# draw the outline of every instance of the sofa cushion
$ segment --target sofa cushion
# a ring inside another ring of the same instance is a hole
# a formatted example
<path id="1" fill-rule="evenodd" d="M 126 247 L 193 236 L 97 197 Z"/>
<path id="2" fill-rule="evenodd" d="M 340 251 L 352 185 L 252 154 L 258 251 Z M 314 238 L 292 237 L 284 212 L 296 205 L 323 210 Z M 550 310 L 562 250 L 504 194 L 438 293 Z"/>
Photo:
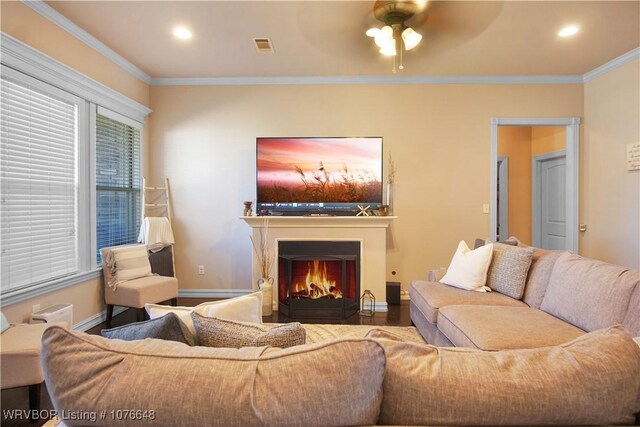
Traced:
<path id="1" fill-rule="evenodd" d="M 460 241 L 456 251 L 445 274 L 440 281 L 451 286 L 473 291 L 482 292 L 489 290 L 485 285 L 487 277 L 487 273 L 492 257 L 493 244 L 489 244 L 471 251 L 464 241 Z"/>
<path id="2" fill-rule="evenodd" d="M 640 410 L 640 349 L 621 327 L 589 333 L 565 345 L 532 349 L 491 352 L 459 348 L 441 348 L 380 338 L 381 333 L 376 333 L 376 340 L 384 346 L 387 354 L 384 383 L 384 394 L 379 423 L 398 425 L 542 425 L 546 424 L 567 425 L 634 423 L 634 414 Z"/>
<path id="3" fill-rule="evenodd" d="M 284 348 L 305 344 L 305 330 L 299 322 L 286 323 L 281 325 L 269 325 L 232 321 L 210 317 L 206 317 L 192 311 L 191 316 L 194 323 L 200 344 L 209 347 L 229 347 L 238 348 L 250 346 L 270 346 Z"/>
<path id="4" fill-rule="evenodd" d="M 490 306 L 452 305 L 440 309 L 438 316 L 438 329 L 457 347 L 477 348 L 483 350 L 498 350 L 532 348 L 562 344 L 572 340 L 584 334 L 585 332 L 538 309 L 527 307 L 508 307 Z"/>
<path id="5" fill-rule="evenodd" d="M 493 254 L 487 277 L 487 286 L 492 289 L 510 297 L 517 299 L 522 298 L 527 275 L 535 248 L 525 248 L 497 243 L 493 244 Z"/>
<path id="6" fill-rule="evenodd" d="M 489 305 L 512 306 L 527 306 L 522 302 L 496 292 L 482 293 L 469 291 L 452 287 L 438 282 L 413 281 L 410 283 L 409 292 L 411 301 L 420 311 L 426 315 L 428 321 L 434 324 L 437 322 L 438 310 L 442 307 L 449 305 Z"/>
<path id="7" fill-rule="evenodd" d="M 44 336 L 42 361 L 48 390 L 56 410 L 72 412 L 85 411 L 90 412 L 122 408 L 154 411 L 154 420 L 143 420 L 135 425 L 176 425 L 193 426 L 216 425 L 240 426 L 253 425 L 370 425 L 376 423 L 382 398 L 382 383 L 384 374 L 385 354 L 381 345 L 369 339 L 348 339 L 282 349 L 270 349 L 266 347 L 248 347 L 240 349 L 202 347 L 190 347 L 176 342 L 156 340 L 128 341 L 113 340 L 52 327 Z M 108 416 L 91 425 L 124 425 Z M 67 420 L 68 425 L 83 424 L 87 421 Z"/>
<path id="8" fill-rule="evenodd" d="M 566 251 L 552 251 L 541 249 L 536 249 L 532 257 L 531 265 L 528 273 L 522 300 L 531 307 L 540 308 L 545 292 L 547 288 L 550 276 L 556 261 Z"/>
<path id="9" fill-rule="evenodd" d="M 105 289 L 105 295 L 108 296 L 107 303 L 113 305 L 119 305 L 129 307 L 142 308 L 149 301 L 165 301 L 176 297 L 178 293 L 178 280 L 173 277 L 168 277 L 152 275 L 122 282 L 117 287 L 115 291 L 111 288 Z"/>
<path id="10" fill-rule="evenodd" d="M 133 340 L 139 340 L 149 338 L 154 338 L 184 343 L 191 346 L 195 345 L 196 341 L 193 335 L 175 313 L 170 313 L 166 315 L 155 319 L 151 319 L 146 321 L 133 323 L 118 327 L 109 329 L 102 329 L 101 335 L 110 339 L 118 339 L 130 341 Z"/>
<path id="11" fill-rule="evenodd" d="M 640 275 L 638 271 L 592 259 L 584 258 L 575 254 L 565 253 L 559 257 L 554 266 L 544 298 L 540 308 L 545 311 L 570 323 L 586 331 L 590 331 L 609 326 L 622 323 L 626 315 L 632 294 L 640 279 Z"/>
<path id="12" fill-rule="evenodd" d="M 628 330 L 632 336 L 640 336 L 640 284 L 637 284 L 631 297 L 627 312 L 623 321 L 623 324 Z"/>

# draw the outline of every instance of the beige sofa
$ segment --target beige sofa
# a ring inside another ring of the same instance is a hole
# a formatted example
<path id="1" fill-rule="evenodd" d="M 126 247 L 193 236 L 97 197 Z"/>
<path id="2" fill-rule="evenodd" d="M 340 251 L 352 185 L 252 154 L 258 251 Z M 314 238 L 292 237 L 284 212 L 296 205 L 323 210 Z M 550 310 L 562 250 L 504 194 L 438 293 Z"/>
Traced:
<path id="1" fill-rule="evenodd" d="M 527 278 L 522 300 L 517 300 L 496 292 L 483 293 L 459 289 L 438 282 L 445 271 L 431 271 L 429 281 L 412 281 L 409 287 L 411 320 L 428 343 L 435 345 L 463 347 L 491 350 L 534 348 L 565 343 L 590 331 L 622 323 L 632 336 L 640 336 L 640 271 L 614 265 L 562 251 L 549 251 L 537 249 L 534 254 Z"/>
<path id="2" fill-rule="evenodd" d="M 589 333 L 563 345 L 534 349 L 489 352 L 463 348 L 441 348 L 404 340 L 398 335 L 373 328 L 364 338 L 343 338 L 282 349 L 267 347 L 224 348 L 190 347 L 182 343 L 152 339 L 133 341 L 111 340 L 57 327 L 51 328 L 44 334 L 42 363 L 48 390 L 56 410 L 65 416 L 66 425 L 251 426 L 255 425 L 302 426 L 369 425 L 377 424 L 394 425 L 599 425 L 632 424 L 640 407 L 640 349 L 623 328 L 619 326 Z"/>

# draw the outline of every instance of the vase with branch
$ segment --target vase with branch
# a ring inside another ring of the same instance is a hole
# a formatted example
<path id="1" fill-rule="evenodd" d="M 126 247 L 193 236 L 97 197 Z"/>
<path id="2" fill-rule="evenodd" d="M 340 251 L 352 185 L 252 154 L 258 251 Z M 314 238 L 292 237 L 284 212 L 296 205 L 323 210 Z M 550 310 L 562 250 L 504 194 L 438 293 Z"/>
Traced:
<path id="1" fill-rule="evenodd" d="M 263 298 L 262 315 L 272 315 L 272 304 L 274 279 L 271 275 L 273 264 L 273 255 L 269 247 L 268 240 L 268 217 L 265 217 L 263 227 L 258 229 L 259 241 L 250 236 L 254 252 L 260 268 L 261 277 L 257 283 L 259 288 L 263 294 Z"/>
<path id="2" fill-rule="evenodd" d="M 388 161 L 387 185 L 386 192 L 386 205 L 388 206 L 387 210 L 389 215 L 393 215 L 393 188 L 395 180 L 396 170 L 395 164 L 391 154 L 389 154 Z"/>

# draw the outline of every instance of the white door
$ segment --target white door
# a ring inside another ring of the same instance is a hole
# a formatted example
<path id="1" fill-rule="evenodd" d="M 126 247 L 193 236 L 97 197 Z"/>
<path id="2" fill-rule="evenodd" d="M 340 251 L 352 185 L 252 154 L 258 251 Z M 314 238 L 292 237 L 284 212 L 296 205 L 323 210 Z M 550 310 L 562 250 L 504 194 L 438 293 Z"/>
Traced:
<path id="1" fill-rule="evenodd" d="M 533 191 L 533 217 L 534 245 L 542 248 L 566 250 L 566 153 L 560 152 L 534 158 L 534 186 L 538 188 Z"/>

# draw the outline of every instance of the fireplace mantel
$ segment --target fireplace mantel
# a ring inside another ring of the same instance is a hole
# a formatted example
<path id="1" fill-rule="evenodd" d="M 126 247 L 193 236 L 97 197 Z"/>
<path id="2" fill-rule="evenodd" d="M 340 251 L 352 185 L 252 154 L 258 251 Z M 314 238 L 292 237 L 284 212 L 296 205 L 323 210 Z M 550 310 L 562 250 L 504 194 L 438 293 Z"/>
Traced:
<path id="1" fill-rule="evenodd" d="M 360 242 L 361 252 L 361 292 L 367 288 L 376 296 L 376 311 L 387 311 L 386 296 L 386 243 L 390 225 L 398 218 L 394 216 L 371 216 L 367 217 L 341 216 L 244 216 L 240 218 L 252 228 L 252 237 L 257 243 L 263 234 L 267 239 L 267 246 L 274 255 L 274 264 L 271 269 L 273 278 L 278 276 L 277 267 L 278 243 L 282 241 L 298 241 L 302 240 L 355 241 Z M 261 276 L 259 263 L 252 249 L 252 277 L 254 289 Z M 273 308 L 277 309 L 276 293 L 274 291 Z M 265 223 L 268 233 L 260 233 L 265 227 Z"/>
<path id="2" fill-rule="evenodd" d="M 268 228 L 370 228 L 386 228 L 398 217 L 394 216 L 370 216 L 366 217 L 362 216 L 244 216 L 239 217 L 246 222 L 253 228 L 257 227 L 260 228 L 264 227 L 265 222 L 268 222 Z"/>

